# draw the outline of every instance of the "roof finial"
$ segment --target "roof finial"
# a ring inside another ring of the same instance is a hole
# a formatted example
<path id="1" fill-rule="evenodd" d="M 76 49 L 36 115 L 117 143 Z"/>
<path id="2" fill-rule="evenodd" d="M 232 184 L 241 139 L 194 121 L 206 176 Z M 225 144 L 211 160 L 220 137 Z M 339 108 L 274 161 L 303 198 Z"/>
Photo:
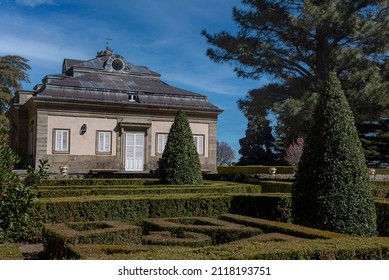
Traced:
<path id="1" fill-rule="evenodd" d="M 106 45 L 106 49 L 102 51 L 99 51 L 98 50 L 96 58 L 97 57 L 109 56 L 112 55 L 113 52 L 112 51 L 109 47 L 109 41 L 113 40 L 112 39 L 107 37 L 105 39 Z"/>
<path id="2" fill-rule="evenodd" d="M 106 42 L 106 50 L 109 50 L 109 41 L 112 41 L 112 39 L 108 37 L 105 38 Z"/>

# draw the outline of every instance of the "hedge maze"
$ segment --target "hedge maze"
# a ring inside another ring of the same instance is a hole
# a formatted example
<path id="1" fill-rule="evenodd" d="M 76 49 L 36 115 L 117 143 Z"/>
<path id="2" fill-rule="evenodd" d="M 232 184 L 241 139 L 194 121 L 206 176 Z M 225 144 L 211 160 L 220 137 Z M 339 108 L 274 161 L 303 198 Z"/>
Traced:
<path id="1" fill-rule="evenodd" d="M 268 182 L 247 182 L 242 184 L 227 182 L 215 182 L 207 181 L 202 185 L 176 186 L 159 184 L 155 179 L 66 179 L 62 180 L 50 180 L 43 186 L 38 187 L 40 198 L 34 208 L 34 217 L 31 221 L 31 237 L 33 241 L 43 242 L 47 258 L 54 259 L 359 259 L 389 259 L 389 238 L 356 238 L 346 235 L 299 226 L 291 223 L 291 208 L 290 183 Z M 376 200 L 376 205 L 380 236 L 389 236 L 389 204 L 387 199 L 382 196 Z M 375 187 L 386 189 L 386 184 Z"/>
<path id="2" fill-rule="evenodd" d="M 111 255 L 163 250 L 161 246 L 177 247 L 200 248 L 232 243 L 236 246 L 242 242 L 246 243 L 249 241 L 254 243 L 273 242 L 293 242 L 316 239 L 346 238 L 350 236 L 307 228 L 295 225 L 232 214 L 226 214 L 216 218 L 212 217 L 181 217 L 148 219 L 144 220 L 141 227 L 119 222 L 88 222 L 49 224 L 44 225 L 44 232 L 43 236 L 45 248 L 49 258 L 58 259 L 68 258 L 72 259 L 89 258 L 98 251 L 102 251 L 106 254 Z M 86 249 L 90 253 L 85 253 Z"/>

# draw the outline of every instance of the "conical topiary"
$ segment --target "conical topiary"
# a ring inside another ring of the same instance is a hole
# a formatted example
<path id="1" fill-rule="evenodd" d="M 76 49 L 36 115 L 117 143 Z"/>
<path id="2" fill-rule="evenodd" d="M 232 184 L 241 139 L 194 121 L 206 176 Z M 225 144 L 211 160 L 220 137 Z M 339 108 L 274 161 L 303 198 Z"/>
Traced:
<path id="1" fill-rule="evenodd" d="M 199 157 L 194 142 L 193 137 L 186 114 L 183 110 L 179 110 L 176 114 L 174 122 L 171 126 L 166 144 L 162 157 L 159 162 L 159 172 L 161 181 L 166 184 L 202 184 L 203 181 Z"/>
<path id="2" fill-rule="evenodd" d="M 336 74 L 330 73 L 323 92 L 320 97 L 314 116 L 312 129 L 306 139 L 303 154 L 299 164 L 293 191 L 293 214 L 294 222 L 306 226 L 349 234 L 357 236 L 376 236 L 376 216 L 371 187 L 362 147 L 355 126 L 353 115 Z"/>

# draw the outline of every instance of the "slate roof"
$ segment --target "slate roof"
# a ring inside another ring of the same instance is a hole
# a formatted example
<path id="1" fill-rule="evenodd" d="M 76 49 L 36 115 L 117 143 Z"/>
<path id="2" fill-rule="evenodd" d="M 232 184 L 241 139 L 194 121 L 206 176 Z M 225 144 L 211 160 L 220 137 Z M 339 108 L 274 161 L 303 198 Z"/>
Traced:
<path id="1" fill-rule="evenodd" d="M 102 56 L 86 61 L 65 59 L 63 65 L 63 75 L 51 75 L 59 78 L 54 79 L 46 79 L 45 84 L 36 91 L 34 95 L 34 99 L 69 100 L 75 101 L 79 100 L 104 102 L 109 103 L 125 103 L 132 104 L 177 107 L 185 107 L 201 109 L 209 109 L 220 111 L 217 107 L 209 102 L 206 96 L 171 86 L 159 79 L 160 75 L 144 66 L 136 66 L 130 63 L 126 62 L 124 58 L 118 55 Z M 124 62 L 124 67 L 119 71 L 113 71 L 109 64 L 116 58 Z M 135 97 L 135 101 L 130 99 Z"/>

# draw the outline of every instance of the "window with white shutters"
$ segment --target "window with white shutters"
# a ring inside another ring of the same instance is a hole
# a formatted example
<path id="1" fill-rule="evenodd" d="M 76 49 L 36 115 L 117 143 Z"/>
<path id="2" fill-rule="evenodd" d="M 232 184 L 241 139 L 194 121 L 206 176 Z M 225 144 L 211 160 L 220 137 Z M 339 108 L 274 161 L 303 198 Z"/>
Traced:
<path id="1" fill-rule="evenodd" d="M 158 154 L 162 154 L 165 148 L 168 137 L 168 134 L 157 134 L 157 145 L 156 149 Z"/>
<path id="2" fill-rule="evenodd" d="M 200 155 L 204 155 L 204 135 L 193 135 L 193 139 L 196 147 L 197 153 Z"/>
<path id="3" fill-rule="evenodd" d="M 97 145 L 96 149 L 97 153 L 111 153 L 111 138 L 112 136 L 111 131 L 97 131 L 97 137 L 96 135 L 97 142 L 96 146 Z"/>
<path id="4" fill-rule="evenodd" d="M 54 129 L 53 136 L 54 136 L 53 143 L 53 152 L 60 153 L 69 153 L 70 149 L 70 130 L 68 129 Z"/>

